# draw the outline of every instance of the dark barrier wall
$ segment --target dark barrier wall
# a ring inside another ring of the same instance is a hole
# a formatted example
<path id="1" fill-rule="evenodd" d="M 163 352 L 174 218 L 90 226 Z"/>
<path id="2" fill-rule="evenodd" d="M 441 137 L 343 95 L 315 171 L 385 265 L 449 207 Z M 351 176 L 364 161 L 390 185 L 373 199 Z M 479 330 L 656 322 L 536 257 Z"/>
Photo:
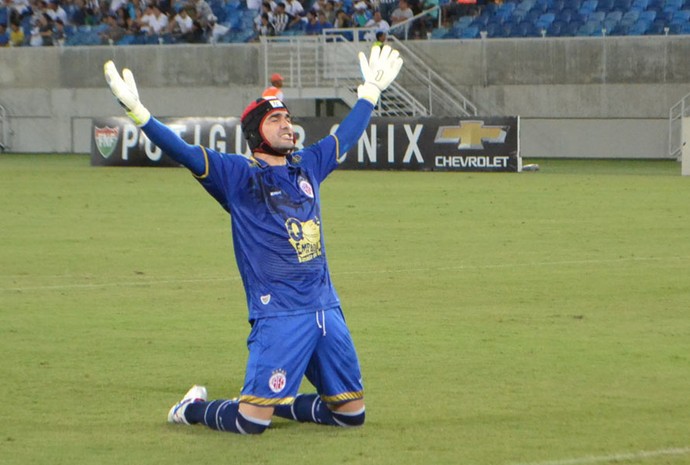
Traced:
<path id="1" fill-rule="evenodd" d="M 374 118 L 359 141 L 340 162 L 343 169 L 450 171 L 521 171 L 519 151 L 519 117 L 502 117 L 498 118 Z M 94 119 L 92 137 L 91 163 L 95 166 L 176 166 L 175 162 L 169 159 L 126 117 Z M 204 146 L 219 151 L 249 155 L 237 118 L 184 118 L 162 120 L 190 144 Z M 335 118 L 296 118 L 294 122 L 298 148 L 308 145 L 335 131 L 341 119 Z"/>

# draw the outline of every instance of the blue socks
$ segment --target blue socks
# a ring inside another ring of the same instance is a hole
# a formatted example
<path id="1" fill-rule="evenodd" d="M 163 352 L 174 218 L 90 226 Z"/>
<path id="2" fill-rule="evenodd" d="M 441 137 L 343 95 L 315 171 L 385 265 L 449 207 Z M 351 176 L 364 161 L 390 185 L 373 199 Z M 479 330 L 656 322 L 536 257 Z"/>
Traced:
<path id="1" fill-rule="evenodd" d="M 270 424 L 270 420 L 262 420 L 245 416 L 238 411 L 239 405 L 237 401 L 227 400 L 216 400 L 209 402 L 198 402 L 187 405 L 185 412 L 185 417 L 190 424 L 201 423 L 215 430 L 232 432 L 240 434 L 260 434 L 264 432 Z"/>
<path id="2" fill-rule="evenodd" d="M 248 417 L 239 412 L 239 403 L 235 400 L 215 400 L 208 402 L 195 402 L 187 405 L 184 414 L 187 421 L 191 424 L 203 424 L 215 430 L 231 432 L 239 434 L 262 434 L 270 425 L 271 421 Z M 274 414 L 280 417 L 301 422 L 308 422 L 326 425 L 346 427 L 354 427 L 363 425 L 365 420 L 365 412 L 364 408 L 357 412 L 335 412 L 330 410 L 317 394 L 299 394 L 293 404 L 276 406 Z"/>
<path id="3" fill-rule="evenodd" d="M 344 413 L 331 411 L 321 399 L 318 394 L 299 394 L 292 405 L 284 405 L 276 406 L 274 414 L 280 417 L 301 422 L 309 422 L 327 425 L 349 427 L 360 426 L 364 424 L 365 418 L 365 411 L 363 407 L 361 411 Z"/>

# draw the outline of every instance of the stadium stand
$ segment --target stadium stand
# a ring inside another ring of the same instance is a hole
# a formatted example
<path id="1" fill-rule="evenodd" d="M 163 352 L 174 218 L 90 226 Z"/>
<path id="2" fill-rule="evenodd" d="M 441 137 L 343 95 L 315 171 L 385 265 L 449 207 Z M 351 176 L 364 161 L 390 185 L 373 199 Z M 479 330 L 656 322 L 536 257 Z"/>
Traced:
<path id="1" fill-rule="evenodd" d="M 454 17 L 431 30 L 429 38 L 436 39 L 521 38 L 526 37 L 582 37 L 608 35 L 622 36 L 690 34 L 690 0 L 505 0 L 499 1 L 489 0 L 488 4 L 478 7 L 464 16 Z M 237 43 L 249 42 L 257 40 L 254 22 L 257 12 L 247 8 L 245 0 L 207 0 L 208 5 L 225 32 L 216 36 L 206 29 L 203 34 L 200 42 Z M 106 26 L 97 22 L 78 26 L 65 25 L 66 45 L 97 45 L 103 43 L 101 34 Z M 166 44 L 188 42 L 187 38 L 167 33 L 156 35 L 129 33 L 113 45 Z M 33 14 L 23 16 L 20 23 L 28 40 L 31 34 Z M 306 33 L 301 22 L 285 30 L 284 35 L 301 35 Z M 0 21 L 8 24 L 11 18 L 7 7 L 0 7 Z M 440 5 L 443 12 L 457 0 L 441 0 Z M 344 8 L 352 8 L 352 1 L 343 2 Z M 306 0 L 305 4 L 310 5 L 315 0 Z"/>
<path id="2" fill-rule="evenodd" d="M 445 35 L 436 34 L 446 38 L 475 38 L 475 33 L 465 34 L 464 29 L 471 27 L 478 27 L 490 38 L 512 38 L 545 36 L 550 37 L 620 35 L 643 35 L 686 34 L 690 33 L 690 0 L 506 0 L 488 17 L 479 22 L 477 18 L 470 22 L 464 17 L 459 18 L 449 29 Z"/>

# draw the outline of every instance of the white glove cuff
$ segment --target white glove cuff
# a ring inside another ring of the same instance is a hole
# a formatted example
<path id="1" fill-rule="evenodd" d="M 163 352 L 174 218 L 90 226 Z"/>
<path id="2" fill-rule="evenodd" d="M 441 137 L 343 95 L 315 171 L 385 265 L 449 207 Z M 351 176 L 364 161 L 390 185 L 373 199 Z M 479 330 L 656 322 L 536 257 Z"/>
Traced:
<path id="1" fill-rule="evenodd" d="M 375 106 L 377 103 L 381 93 L 381 90 L 375 85 L 366 81 L 365 83 L 360 85 L 357 90 L 358 98 L 367 100 Z"/>
<path id="2" fill-rule="evenodd" d="M 132 119 L 135 124 L 140 127 L 146 124 L 150 119 L 151 115 L 149 111 L 140 103 L 142 102 L 137 102 L 136 106 L 131 110 L 127 111 L 127 115 Z"/>

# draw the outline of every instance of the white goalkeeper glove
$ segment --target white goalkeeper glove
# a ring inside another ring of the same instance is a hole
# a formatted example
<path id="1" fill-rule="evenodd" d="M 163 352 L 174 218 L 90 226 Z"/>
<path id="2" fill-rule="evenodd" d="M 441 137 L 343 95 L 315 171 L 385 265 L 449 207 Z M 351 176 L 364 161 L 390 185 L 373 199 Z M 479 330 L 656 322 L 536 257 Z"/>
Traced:
<path id="1" fill-rule="evenodd" d="M 376 46 L 372 47 L 368 61 L 363 52 L 359 53 L 360 68 L 365 82 L 359 86 L 357 91 L 359 99 L 365 99 L 376 105 L 382 91 L 386 89 L 398 75 L 403 63 L 398 51 L 393 49 L 388 44 L 382 47 Z"/>
<path id="2" fill-rule="evenodd" d="M 132 119 L 137 126 L 143 126 L 148 122 L 151 116 L 150 112 L 146 109 L 140 101 L 135 81 L 133 75 L 129 69 L 124 68 L 122 72 L 122 77 L 120 76 L 114 63 L 111 59 L 104 64 L 104 72 L 105 78 L 112 92 L 120 104 L 126 111 L 127 115 Z"/>

